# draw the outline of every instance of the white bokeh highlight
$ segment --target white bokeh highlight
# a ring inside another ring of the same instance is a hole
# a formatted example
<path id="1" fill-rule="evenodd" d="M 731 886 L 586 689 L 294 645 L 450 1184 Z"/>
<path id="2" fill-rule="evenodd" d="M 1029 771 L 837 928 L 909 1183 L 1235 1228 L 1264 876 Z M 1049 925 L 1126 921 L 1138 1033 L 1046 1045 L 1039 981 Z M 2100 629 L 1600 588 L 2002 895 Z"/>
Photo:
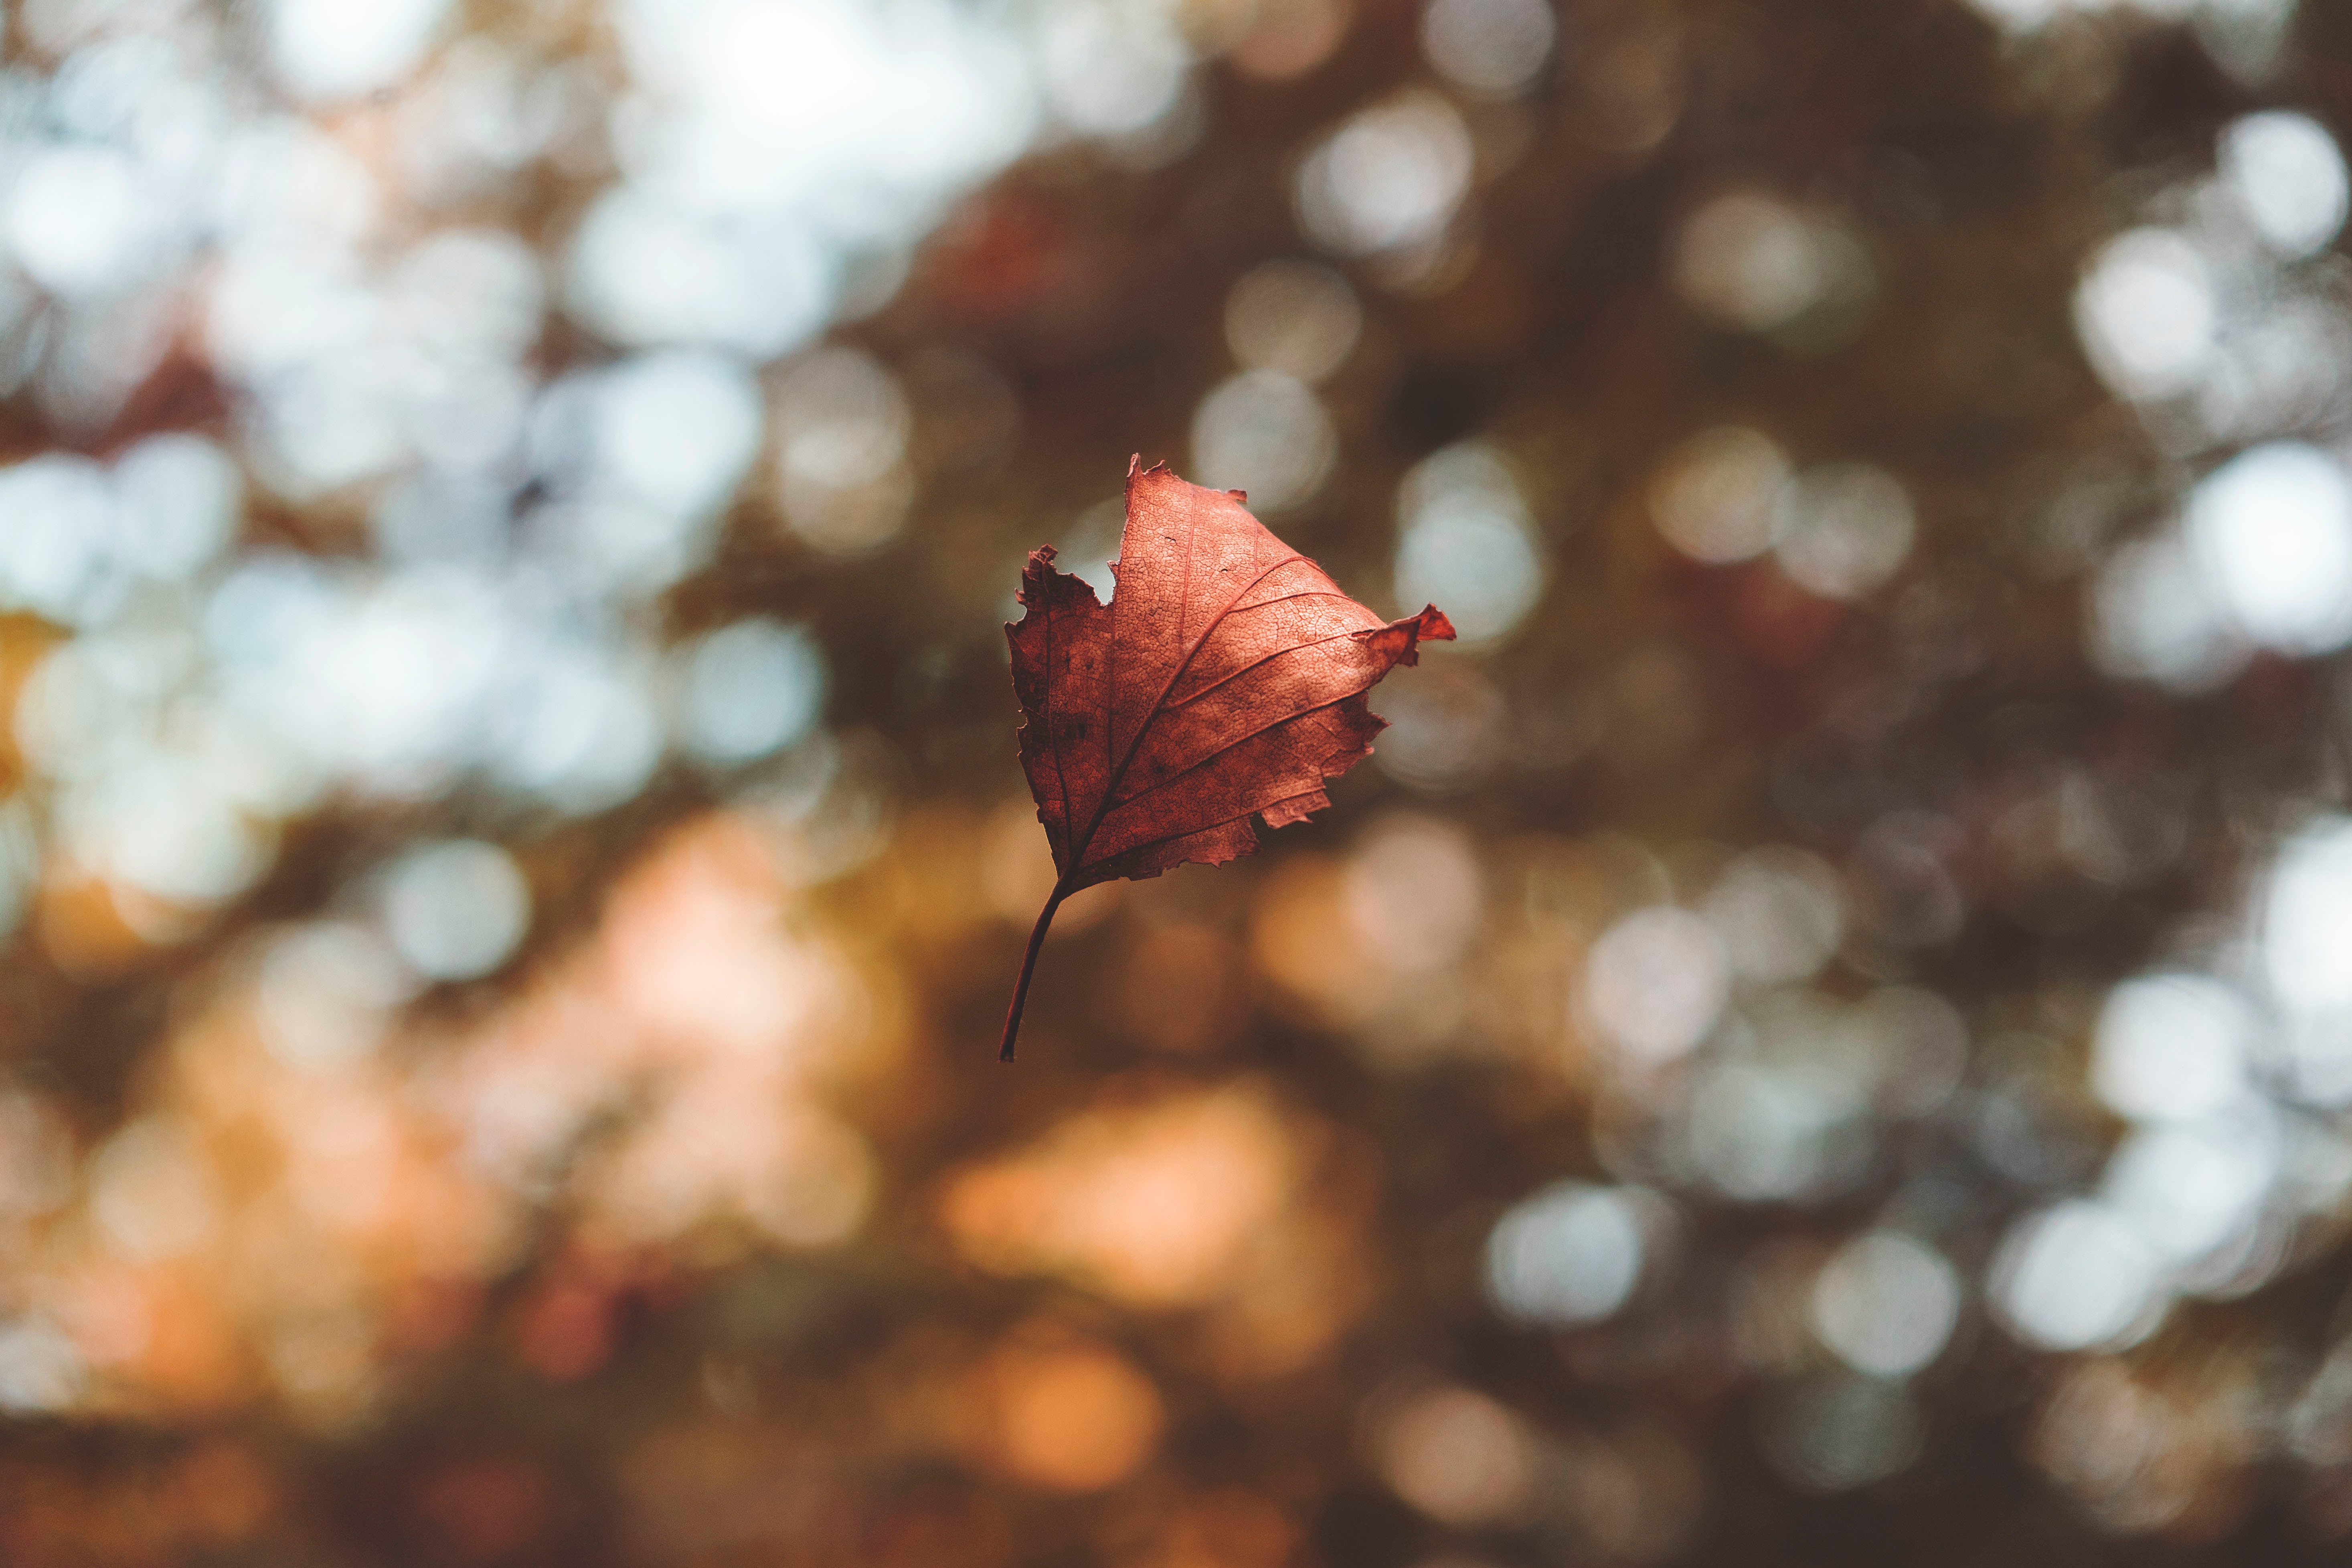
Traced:
<path id="1" fill-rule="evenodd" d="M 2207 574 L 2219 604 L 2248 640 L 2294 657 L 2332 652 L 2352 640 L 2352 484 L 2337 459 L 2304 442 L 2273 442 L 2241 454 L 2204 479 L 2191 490 L 2186 510 L 2186 534 L 2196 560 Z"/>
<path id="2" fill-rule="evenodd" d="M 1786 455 L 1775 442 L 1751 428 L 1727 425 L 1697 433 L 1673 449 L 1651 484 L 1649 497 L 1652 514 L 1665 539 L 1691 560 L 1712 565 L 1734 563 L 1761 555 L 1774 546 L 1781 520 L 1773 503 L 1792 471 Z"/>
<path id="3" fill-rule="evenodd" d="M 773 752 L 806 736 L 820 713 L 825 681 L 821 651 L 803 630 L 764 617 L 752 617 L 721 627 L 699 639 L 686 656 L 684 700 L 680 710 L 681 735 L 688 750 L 705 761 L 723 765 L 744 763 Z"/>
<path id="4" fill-rule="evenodd" d="M 1633 912 L 1611 927 L 1594 942 L 1586 958 L 1583 1005 L 1595 1028 L 1634 1063 L 1660 1065 L 1688 1053 L 1712 1029 L 1728 995 L 1729 973 L 1723 944 L 1712 927 L 1700 916 L 1673 906 L 1655 906 Z"/>
<path id="5" fill-rule="evenodd" d="M 1296 193 L 1297 212 L 1305 232 L 1329 249 L 1343 256 L 1365 256 L 1428 243 L 1442 235 L 1466 194 L 1475 157 L 1470 134 L 1459 112 L 1444 98 L 1424 89 L 1412 89 L 1360 111 L 1310 152 L 1298 167 Z"/>
<path id="6" fill-rule="evenodd" d="M 1892 578 L 1908 557 L 1916 531 L 1916 512 L 1907 489 L 1886 470 L 1866 463 L 1839 463 L 1805 470 L 1782 487 L 1776 497 L 1773 528 L 1778 563 L 1789 578 L 1810 591 L 1829 598 L 1852 599 L 1867 595 Z"/>
<path id="7" fill-rule="evenodd" d="M 1309 500 L 1328 477 L 1337 458 L 1337 436 L 1329 416 L 1313 389 L 1295 377 L 1272 370 L 1247 370 L 1221 383 L 1203 398 L 1195 412 L 1192 431 L 1193 470 L 1199 483 L 1216 489 L 1242 489 L 1255 512 L 1278 511 Z"/>
<path id="8" fill-rule="evenodd" d="M 2123 983 L 2109 994 L 2095 1031 L 2091 1084 L 2097 1096 L 2116 1113 L 2141 1121 L 2180 1121 L 2209 1116 L 2232 1106 L 2248 1089 L 2248 1075 L 2262 1021 L 2241 992 L 2215 978 L 2189 973 L 2144 975 Z"/>
<path id="9" fill-rule="evenodd" d="M 1911 1236 L 1882 1231 L 1861 1236 L 1842 1247 L 1818 1275 L 1811 1300 L 1812 1325 L 1821 1341 L 1857 1371 L 1881 1377 L 1905 1377 L 1924 1369 L 1943 1351 L 1958 1321 L 1961 1299 L 1959 1275 L 1939 1252 Z"/>
<path id="10" fill-rule="evenodd" d="M 398 80 L 419 60 L 449 7 L 448 0 L 272 0 L 266 9 L 270 56 L 282 79 L 301 97 L 331 101 L 361 95 Z"/>
<path id="11" fill-rule="evenodd" d="M 418 973 L 436 980 L 460 981 L 486 975 L 504 964 L 528 931 L 531 915 L 530 889 L 511 857 L 499 846 L 478 840 L 452 840 L 420 845 L 405 852 L 384 874 L 382 913 L 391 942 L 402 959 Z"/>
<path id="12" fill-rule="evenodd" d="M 1490 1298 L 1505 1314 L 1522 1321 L 1564 1326 L 1597 1321 L 1614 1313 L 1627 1301 L 1642 1275 L 1646 1253 L 1644 1207 L 1660 1202 L 1652 1195 L 1564 1182 L 1546 1188 L 1516 1205 L 1496 1222 L 1486 1247 L 1486 1279 Z"/>
<path id="13" fill-rule="evenodd" d="M 2246 116 L 2226 127 L 2220 139 L 2218 163 L 2227 189 L 2266 244 L 2289 259 L 2308 255 L 2329 244 L 2344 227 L 2351 189 L 2342 152 L 2329 132 L 2308 116 L 2291 110 L 2268 110 Z"/>
<path id="14" fill-rule="evenodd" d="M 1508 462 L 1492 447 L 1473 441 L 1447 448 L 1416 464 L 1400 489 L 1398 503 L 1401 530 L 1396 553 L 1395 601 L 1406 613 L 1430 603 L 1444 607 L 1465 647 L 1498 642 L 1517 628 L 1541 598 L 1547 581 L 1547 563 L 1527 502 Z"/>
<path id="15" fill-rule="evenodd" d="M 1421 40 L 1424 54 L 1435 68 L 1456 86 L 1485 97 L 1511 97 L 1528 90 L 1539 78 L 1549 59 L 1559 26 L 1549 0 L 1431 0 L 1422 17 Z"/>
<path id="16" fill-rule="evenodd" d="M 2077 332 L 2095 371 L 2115 393 L 2128 399 L 2149 401 L 2189 392 L 2205 371 L 2215 350 L 2218 311 L 2213 277 L 2202 254 L 2188 237 L 2171 228 L 2142 227 L 2119 236 L 2098 250 L 2077 287 L 2073 308 Z"/>
<path id="17" fill-rule="evenodd" d="M 2047 1350 L 2072 1351 L 2128 1344 L 2153 1328 L 2168 1295 L 2161 1258 L 2126 1217 L 2095 1201 L 2074 1199 L 2027 1216 L 2011 1228 L 1994 1258 L 1990 1289 L 1995 1310 L 2011 1331 L 2027 1343 Z"/>
<path id="18" fill-rule="evenodd" d="M 2096 666 L 2113 677 L 2150 680 L 2179 692 L 2200 693 L 2223 684 L 2244 667 L 2250 649 L 2215 592 L 2214 584 L 2182 540 L 2168 531 L 2125 544 L 2105 558 L 2086 598 L 2088 651 Z"/>

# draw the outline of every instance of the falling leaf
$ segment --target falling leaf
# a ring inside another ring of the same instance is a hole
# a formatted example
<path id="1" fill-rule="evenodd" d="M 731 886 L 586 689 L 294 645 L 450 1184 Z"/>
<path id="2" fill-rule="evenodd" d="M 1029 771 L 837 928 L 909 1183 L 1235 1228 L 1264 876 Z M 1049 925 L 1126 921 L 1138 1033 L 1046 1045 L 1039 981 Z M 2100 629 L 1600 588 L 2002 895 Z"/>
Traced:
<path id="1" fill-rule="evenodd" d="M 1023 576 L 1024 619 L 1009 627 L 1015 690 L 1025 714 L 1019 748 L 1059 874 L 1029 941 L 1005 1024 L 1000 1058 L 1010 1061 L 1039 949 L 1060 902 L 1083 888 L 1119 878 L 1149 878 L 1183 862 L 1223 863 L 1255 848 L 1253 815 L 1279 828 L 1329 804 L 1322 785 L 1364 756 L 1385 721 L 1370 712 L 1364 694 L 1397 664 L 1415 664 L 1421 638 L 1453 639 L 1454 628 L 1434 606 L 1390 624 L 1343 594 L 1318 566 L 1276 538 L 1244 509 L 1243 492 L 1207 489 L 1132 459 L 1116 594 L 1107 606 L 1080 578 L 1054 570 L 1051 546 L 1033 552 Z"/>

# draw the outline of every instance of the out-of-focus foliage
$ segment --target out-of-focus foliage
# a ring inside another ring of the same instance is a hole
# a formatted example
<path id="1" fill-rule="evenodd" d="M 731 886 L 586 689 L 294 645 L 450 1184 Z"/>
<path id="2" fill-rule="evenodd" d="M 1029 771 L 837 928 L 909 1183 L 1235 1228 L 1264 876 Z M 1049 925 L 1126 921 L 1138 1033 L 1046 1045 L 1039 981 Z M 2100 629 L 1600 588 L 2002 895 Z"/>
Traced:
<path id="1" fill-rule="evenodd" d="M 2352 21 L 2317 0 L 1063 0 L 1037 6 L 927 0 L 22 0 L 0 12 L 0 1563 L 49 1564 L 1110 1563 L 1134 1567 L 2326 1559 L 2352 1528 L 2352 278 L 2343 262 Z M 1045 542 L 1106 590 L 1120 473 L 1135 450 L 1252 502 L 1375 609 L 1444 604 L 1463 637 L 1382 689 L 1378 762 L 1251 862 L 1088 891 L 1061 912 L 1019 1068 L 991 1059 L 1003 985 L 1053 872 L 1017 769 L 1002 626 L 1025 551 Z"/>

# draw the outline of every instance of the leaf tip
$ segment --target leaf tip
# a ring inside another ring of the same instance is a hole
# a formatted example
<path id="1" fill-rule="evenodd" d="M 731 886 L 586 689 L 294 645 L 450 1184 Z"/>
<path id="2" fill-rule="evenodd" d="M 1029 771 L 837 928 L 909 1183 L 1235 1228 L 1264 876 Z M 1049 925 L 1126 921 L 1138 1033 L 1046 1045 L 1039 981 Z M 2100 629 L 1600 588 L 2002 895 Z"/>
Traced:
<path id="1" fill-rule="evenodd" d="M 1056 555 L 1055 548 L 1048 543 L 1030 552 L 1023 570 L 1020 587 L 1016 593 L 1016 601 L 1026 609 L 1034 611 L 1046 603 L 1045 589 L 1055 574 L 1053 564 Z"/>
<path id="2" fill-rule="evenodd" d="M 1353 634 L 1369 646 L 1385 650 L 1391 662 L 1409 667 L 1419 664 L 1417 647 L 1421 640 L 1456 640 L 1456 630 L 1444 613 L 1432 605 L 1414 616 Z"/>

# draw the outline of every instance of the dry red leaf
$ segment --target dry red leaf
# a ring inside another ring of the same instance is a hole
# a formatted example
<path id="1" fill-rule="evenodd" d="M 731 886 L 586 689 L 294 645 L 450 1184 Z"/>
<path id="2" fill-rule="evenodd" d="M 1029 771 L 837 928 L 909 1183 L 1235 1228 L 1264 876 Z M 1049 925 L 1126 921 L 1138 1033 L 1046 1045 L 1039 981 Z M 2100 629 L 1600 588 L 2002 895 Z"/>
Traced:
<path id="1" fill-rule="evenodd" d="M 1060 873 L 1029 941 L 1002 1037 L 1001 1059 L 1010 1061 L 1040 947 L 1060 902 L 1082 888 L 1119 878 L 1150 878 L 1182 862 L 1223 863 L 1256 847 L 1251 816 L 1279 828 L 1328 804 L 1322 784 L 1364 757 L 1385 721 L 1369 711 L 1364 694 L 1397 664 L 1416 664 L 1418 641 L 1456 635 L 1436 607 L 1389 623 L 1343 594 L 1315 563 L 1281 542 L 1244 509 L 1243 492 L 1205 489 L 1138 458 L 1130 462 L 1117 591 L 1107 606 L 1083 580 L 1054 570 L 1051 546 L 1032 552 L 1023 576 L 1024 619 L 1009 626 L 1015 689 L 1026 720 L 1019 734 L 1021 755 Z"/>

